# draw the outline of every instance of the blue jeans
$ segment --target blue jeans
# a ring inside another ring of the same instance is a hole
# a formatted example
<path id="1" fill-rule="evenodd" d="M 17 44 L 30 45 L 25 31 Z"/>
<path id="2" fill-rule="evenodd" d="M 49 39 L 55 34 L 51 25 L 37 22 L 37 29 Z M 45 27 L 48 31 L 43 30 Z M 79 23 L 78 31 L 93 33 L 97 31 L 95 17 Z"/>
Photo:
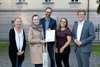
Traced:
<path id="1" fill-rule="evenodd" d="M 21 67 L 21 64 L 18 64 L 18 56 L 16 56 L 16 67 Z"/>
<path id="2" fill-rule="evenodd" d="M 55 62 L 54 49 L 54 43 L 50 44 L 52 43 L 47 43 L 49 56 L 50 56 L 51 63 L 51 67 L 55 67 Z"/>

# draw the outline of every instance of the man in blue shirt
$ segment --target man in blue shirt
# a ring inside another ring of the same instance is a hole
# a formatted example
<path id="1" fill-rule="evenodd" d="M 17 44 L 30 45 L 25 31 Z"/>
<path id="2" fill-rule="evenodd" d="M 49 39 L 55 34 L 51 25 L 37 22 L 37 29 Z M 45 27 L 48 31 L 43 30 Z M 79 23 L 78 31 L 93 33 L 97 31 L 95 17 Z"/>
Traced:
<path id="1" fill-rule="evenodd" d="M 50 17 L 47 22 L 46 18 L 45 17 L 45 27 L 44 36 L 46 36 L 46 30 L 48 30 L 49 25 L 50 21 Z"/>
<path id="2" fill-rule="evenodd" d="M 45 17 L 41 19 L 40 18 L 40 22 L 43 26 L 44 32 L 44 39 L 46 36 L 46 30 L 56 30 L 56 25 L 57 27 L 56 22 L 56 20 L 50 17 L 52 13 L 52 9 L 49 7 L 48 6 L 45 10 L 45 13 L 46 17 Z M 47 43 L 48 47 L 48 50 L 51 62 L 51 67 L 55 67 L 55 63 L 54 52 L 54 42 L 49 42 Z"/>

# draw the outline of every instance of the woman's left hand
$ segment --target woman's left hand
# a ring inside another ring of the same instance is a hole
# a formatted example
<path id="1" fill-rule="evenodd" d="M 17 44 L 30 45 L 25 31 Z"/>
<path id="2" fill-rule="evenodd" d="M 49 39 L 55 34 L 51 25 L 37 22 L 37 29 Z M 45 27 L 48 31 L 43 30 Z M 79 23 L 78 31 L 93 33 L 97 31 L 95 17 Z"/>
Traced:
<path id="1" fill-rule="evenodd" d="M 62 46 L 60 49 L 60 53 L 61 53 L 65 50 L 64 49 Z"/>
<path id="2" fill-rule="evenodd" d="M 17 56 L 21 56 L 24 52 L 24 51 L 20 52 L 17 52 Z"/>

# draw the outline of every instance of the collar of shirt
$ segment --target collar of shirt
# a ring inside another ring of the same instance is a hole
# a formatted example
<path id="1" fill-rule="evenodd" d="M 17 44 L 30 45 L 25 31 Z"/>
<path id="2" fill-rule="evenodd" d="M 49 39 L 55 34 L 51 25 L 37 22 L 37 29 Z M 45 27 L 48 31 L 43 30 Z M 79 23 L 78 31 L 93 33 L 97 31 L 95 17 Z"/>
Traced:
<path id="1" fill-rule="evenodd" d="M 45 17 L 45 21 L 47 21 L 46 19 Z M 48 21 L 50 21 L 50 17 L 49 20 Z"/>
<path id="2" fill-rule="evenodd" d="M 85 21 L 84 19 L 82 22 L 79 22 L 78 20 L 78 24 L 82 24 L 83 25 Z"/>

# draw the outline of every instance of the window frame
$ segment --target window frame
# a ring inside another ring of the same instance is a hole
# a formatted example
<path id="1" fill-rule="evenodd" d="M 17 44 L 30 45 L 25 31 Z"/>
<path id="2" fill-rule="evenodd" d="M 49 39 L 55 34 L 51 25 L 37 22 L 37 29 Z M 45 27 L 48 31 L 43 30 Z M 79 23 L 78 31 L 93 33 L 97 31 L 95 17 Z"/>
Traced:
<path id="1" fill-rule="evenodd" d="M 22 2 L 20 3 L 25 2 L 26 2 L 26 0 L 18 0 L 18 2 Z"/>
<path id="2" fill-rule="evenodd" d="M 48 1 L 44 0 L 44 2 L 53 2 L 53 0 L 46 0 Z"/>
<path id="3" fill-rule="evenodd" d="M 74 0 L 75 1 L 70 0 L 70 2 L 79 2 L 79 0 L 78 1 Z"/>
<path id="4" fill-rule="evenodd" d="M 15 4 L 28 4 L 27 0 L 17 0 L 17 3 Z"/>

